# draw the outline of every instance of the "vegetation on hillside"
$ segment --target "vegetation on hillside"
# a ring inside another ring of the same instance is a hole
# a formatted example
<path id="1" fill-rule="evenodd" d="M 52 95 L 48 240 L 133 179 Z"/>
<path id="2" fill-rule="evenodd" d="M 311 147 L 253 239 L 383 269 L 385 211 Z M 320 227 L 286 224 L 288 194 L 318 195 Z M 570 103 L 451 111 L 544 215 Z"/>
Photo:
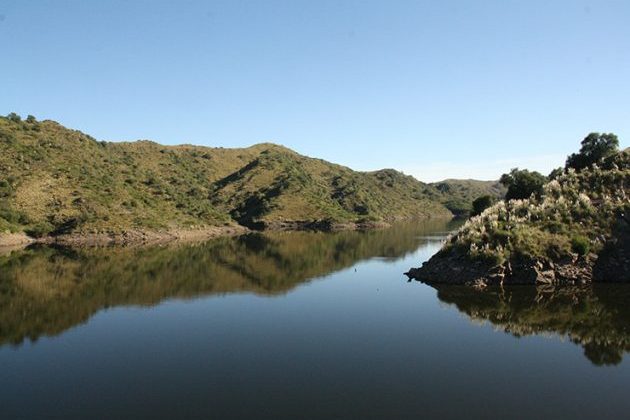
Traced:
<path id="1" fill-rule="evenodd" d="M 242 149 L 231 149 L 190 146 L 165 146 L 149 141 L 114 143 L 99 141 L 78 131 L 68 129 L 53 121 L 38 121 L 31 115 L 23 121 L 16 113 L 0 119 L 0 232 L 26 232 L 33 236 L 96 232 L 119 232 L 130 229 L 158 230 L 235 224 L 256 225 L 287 221 L 327 221 L 333 223 L 388 221 L 413 217 L 450 216 L 449 211 L 435 199 L 434 190 L 426 184 L 392 170 L 363 173 L 317 159 L 305 157 L 281 146 L 265 143 Z"/>
<path id="2" fill-rule="evenodd" d="M 590 250 L 599 253 L 611 231 L 617 215 L 626 213 L 630 208 L 628 193 L 630 182 L 630 153 L 624 152 L 588 169 L 578 172 L 570 168 L 562 175 L 545 185 L 540 197 L 533 195 L 527 199 L 517 199 L 500 202 L 476 217 L 471 218 L 452 239 L 449 246 L 466 251 L 471 257 L 487 259 L 500 263 L 514 257 L 530 258 L 543 256 L 555 260 L 568 256 L 572 253 L 585 254 Z"/>
<path id="3" fill-rule="evenodd" d="M 489 196 L 496 200 L 503 199 L 508 189 L 498 181 L 488 181 L 448 179 L 447 180 L 430 184 L 434 191 L 427 191 L 437 200 L 444 204 L 454 215 L 461 217 L 468 217 L 473 211 L 473 201 L 482 196 Z"/>
<path id="4" fill-rule="evenodd" d="M 473 210 L 472 211 L 471 216 L 475 216 L 480 214 L 486 209 L 493 205 L 497 200 L 492 196 L 488 195 L 484 195 L 479 197 L 473 201 L 472 206 Z"/>
<path id="5" fill-rule="evenodd" d="M 535 171 L 529 171 L 525 169 L 521 170 L 517 168 L 514 168 L 507 174 L 502 175 L 499 182 L 504 185 L 507 189 L 505 196 L 505 200 L 520 199 L 526 199 L 533 195 L 539 197 L 543 192 L 543 187 L 548 179 L 543 175 Z"/>
<path id="6" fill-rule="evenodd" d="M 570 158 L 562 172 L 554 174 L 554 179 L 543 186 L 540 191 L 531 191 L 529 197 L 501 201 L 466 222 L 437 255 L 420 270 L 434 275 L 438 267 L 446 267 L 450 261 L 465 259 L 481 264 L 479 270 L 470 270 L 470 276 L 486 277 L 491 267 L 501 281 L 504 276 L 516 277 L 531 268 L 535 281 L 556 281 L 560 279 L 590 275 L 598 255 L 602 265 L 605 260 L 601 253 L 606 248 L 619 248 L 625 240 L 620 237 L 628 223 L 630 208 L 630 151 L 606 152 L 601 159 L 587 167 L 576 170 L 571 163 L 577 158 Z M 559 273 L 557 264 L 567 264 L 574 267 L 583 267 L 583 271 L 572 273 Z M 606 281 L 623 281 L 628 272 L 627 268 L 618 272 L 615 279 L 608 274 Z M 630 255 L 616 255 L 614 263 L 623 268 L 628 260 Z M 589 143 L 595 135 L 591 135 L 587 138 Z M 529 180 L 522 185 L 531 185 Z"/>

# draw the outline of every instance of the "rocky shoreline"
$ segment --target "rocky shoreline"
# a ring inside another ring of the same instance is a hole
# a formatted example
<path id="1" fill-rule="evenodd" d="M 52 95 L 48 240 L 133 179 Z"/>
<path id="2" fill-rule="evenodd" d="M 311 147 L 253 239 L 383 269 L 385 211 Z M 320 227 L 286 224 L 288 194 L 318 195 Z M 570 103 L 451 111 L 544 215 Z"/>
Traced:
<path id="1" fill-rule="evenodd" d="M 463 255 L 453 255 L 440 252 L 418 268 L 412 268 L 405 274 L 411 279 L 417 280 L 428 284 L 461 284 L 470 286 L 481 287 L 501 285 L 533 285 L 540 284 L 563 285 L 572 285 L 588 283 L 595 281 L 616 281 L 613 279 L 598 278 L 593 275 L 597 260 L 597 256 L 592 254 L 584 258 L 575 255 L 562 261 L 554 262 L 547 260 L 509 261 L 496 267 L 482 261 L 472 261 Z"/>
<path id="2" fill-rule="evenodd" d="M 577 285 L 595 282 L 608 283 L 630 283 L 630 237 L 628 226 L 624 226 L 613 234 L 599 254 L 590 253 L 585 256 L 574 254 L 561 260 L 555 261 L 543 257 L 526 260 L 511 260 L 499 265 L 493 265 L 481 260 L 471 260 L 467 255 L 441 250 L 419 268 L 411 268 L 405 275 L 412 279 L 429 284 L 461 284 L 470 286 L 481 287 L 500 285 Z"/>
<path id="3" fill-rule="evenodd" d="M 338 223 L 325 221 L 287 221 L 269 222 L 261 224 L 254 229 L 239 225 L 219 226 L 204 227 L 196 229 L 151 230 L 133 229 L 116 232 L 82 233 L 73 233 L 54 236 L 46 236 L 39 238 L 30 237 L 23 233 L 14 233 L 0 234 L 0 249 L 7 248 L 23 247 L 32 244 L 60 245 L 76 247 L 127 246 L 150 245 L 157 245 L 172 242 L 184 242 L 199 241 L 226 236 L 235 236 L 247 233 L 253 230 L 266 231 L 317 231 L 332 232 L 348 230 L 363 230 L 380 229 L 390 227 L 390 223 L 382 222 Z"/>
<path id="4" fill-rule="evenodd" d="M 160 231 L 142 230 L 127 230 L 120 232 L 84 233 L 65 234 L 56 236 L 47 236 L 39 238 L 33 238 L 23 234 L 8 234 L 0 235 L 0 248 L 7 247 L 26 246 L 32 244 L 56 245 L 84 247 L 119 246 L 150 245 L 158 245 L 176 241 L 184 242 L 205 240 L 223 236 L 232 236 L 246 233 L 250 230 L 241 226 L 218 226 L 195 229 L 176 229 Z"/>
<path id="5" fill-rule="evenodd" d="M 283 221 L 263 222 L 258 226 L 259 230 L 266 231 L 316 231 L 331 232 L 349 230 L 365 230 L 386 228 L 391 226 L 391 224 L 386 222 L 348 222 L 344 223 L 325 220 L 316 220 L 314 221 Z"/>

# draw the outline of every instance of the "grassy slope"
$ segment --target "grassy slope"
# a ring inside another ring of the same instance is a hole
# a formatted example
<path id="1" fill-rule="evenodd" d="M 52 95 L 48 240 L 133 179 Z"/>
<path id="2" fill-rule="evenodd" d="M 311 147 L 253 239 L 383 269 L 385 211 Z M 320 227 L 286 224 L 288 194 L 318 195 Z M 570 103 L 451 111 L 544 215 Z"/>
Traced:
<path id="1" fill-rule="evenodd" d="M 626 150 L 606 160 L 601 165 L 577 173 L 570 169 L 545 186 L 543 197 L 498 203 L 467 222 L 436 257 L 436 261 L 444 257 L 459 255 L 491 265 L 537 260 L 545 263 L 575 258 L 576 254 L 600 253 L 608 243 L 614 242 L 619 219 L 630 210 L 630 152 Z"/>
<path id="2" fill-rule="evenodd" d="M 26 231 L 32 234 L 105 231 L 118 232 L 129 229 L 162 229 L 242 223 L 325 219 L 338 222 L 381 221 L 424 216 L 449 216 L 449 211 L 433 199 L 431 188 L 413 178 L 392 170 L 363 173 L 323 161 L 302 156 L 286 148 L 271 144 L 261 144 L 242 149 L 231 149 L 190 146 L 164 146 L 148 141 L 121 143 L 100 142 L 80 132 L 68 129 L 53 121 L 33 122 L 16 122 L 0 116 L 0 231 Z"/>

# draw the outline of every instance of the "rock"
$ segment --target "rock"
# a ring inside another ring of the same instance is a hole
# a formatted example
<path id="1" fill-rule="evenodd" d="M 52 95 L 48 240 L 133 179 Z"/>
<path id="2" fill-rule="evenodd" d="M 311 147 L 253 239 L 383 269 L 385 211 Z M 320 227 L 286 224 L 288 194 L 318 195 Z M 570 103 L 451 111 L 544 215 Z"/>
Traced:
<path id="1" fill-rule="evenodd" d="M 463 284 L 477 288 L 495 285 L 558 285 L 591 283 L 593 275 L 594 258 L 586 258 L 578 259 L 571 256 L 559 261 L 554 262 L 544 259 L 535 259 L 523 261 L 509 261 L 504 264 L 496 266 L 491 266 L 480 261 L 469 262 L 463 255 L 456 256 L 439 252 L 419 268 L 412 268 L 405 274 L 410 278 L 430 284 Z"/>

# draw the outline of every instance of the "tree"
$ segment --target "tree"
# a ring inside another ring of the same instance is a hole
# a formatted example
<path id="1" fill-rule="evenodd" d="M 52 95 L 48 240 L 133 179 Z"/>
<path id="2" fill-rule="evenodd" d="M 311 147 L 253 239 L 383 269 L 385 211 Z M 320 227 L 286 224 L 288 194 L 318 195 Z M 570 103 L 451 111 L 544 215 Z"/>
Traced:
<path id="1" fill-rule="evenodd" d="M 573 168 L 578 171 L 588 167 L 617 152 L 619 147 L 619 141 L 616 135 L 611 133 L 597 133 L 595 132 L 590 134 L 582 140 L 580 152 L 572 154 L 567 158 L 565 168 Z"/>
<path id="2" fill-rule="evenodd" d="M 25 121 L 29 123 L 34 123 L 36 122 L 36 118 L 32 115 L 28 115 Z"/>
<path id="3" fill-rule="evenodd" d="M 514 168 L 507 174 L 502 175 L 500 179 L 501 183 L 508 188 L 506 195 L 506 200 L 517 199 L 524 199 L 528 198 L 533 194 L 540 196 L 543 190 L 543 185 L 547 182 L 547 178 L 543 175 L 535 171 L 521 170 Z"/>
<path id="4" fill-rule="evenodd" d="M 8 119 L 13 122 L 21 122 L 21 117 L 17 114 L 13 112 L 12 112 L 7 115 L 7 117 Z"/>
<path id="5" fill-rule="evenodd" d="M 495 200 L 493 196 L 489 195 L 484 195 L 475 199 L 472 203 L 473 210 L 471 214 L 473 216 L 481 214 L 484 210 L 493 205 Z"/>

